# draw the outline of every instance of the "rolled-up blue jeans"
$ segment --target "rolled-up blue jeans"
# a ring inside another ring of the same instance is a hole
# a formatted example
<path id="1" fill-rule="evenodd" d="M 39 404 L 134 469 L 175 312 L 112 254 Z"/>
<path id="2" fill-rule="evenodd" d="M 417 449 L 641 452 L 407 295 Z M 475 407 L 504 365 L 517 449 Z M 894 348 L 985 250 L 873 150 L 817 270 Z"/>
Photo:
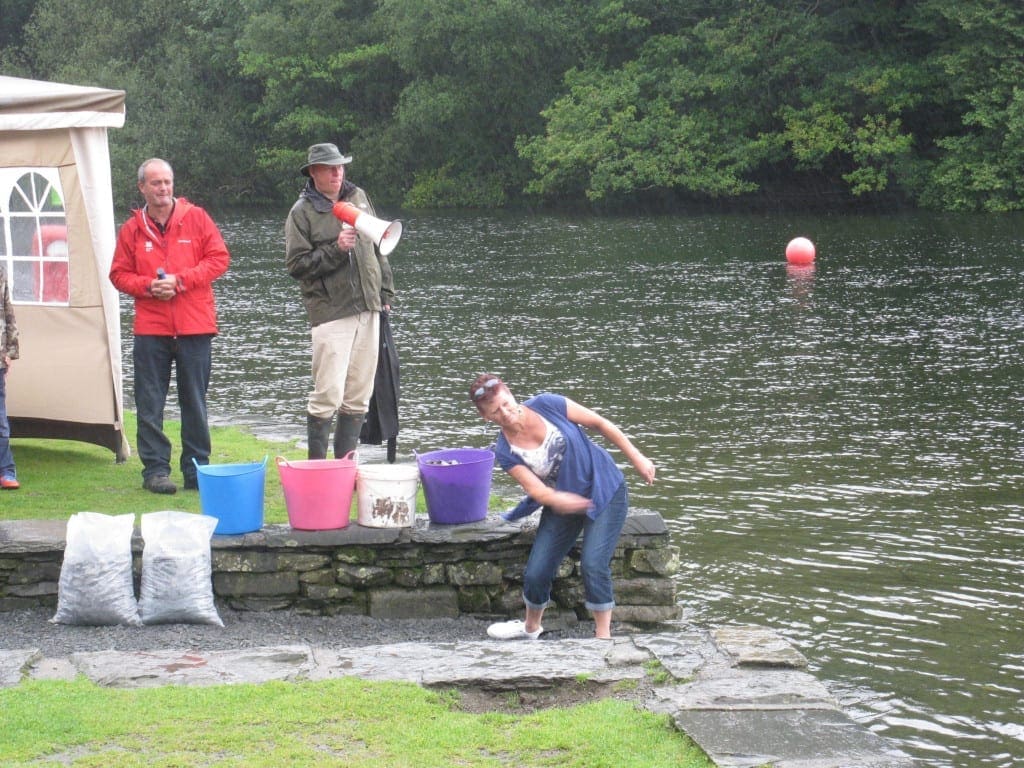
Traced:
<path id="1" fill-rule="evenodd" d="M 192 458 L 200 464 L 208 464 L 211 447 L 206 398 L 211 372 L 212 335 L 164 336 L 138 335 L 134 337 L 133 353 L 135 400 L 137 415 L 137 450 L 143 465 L 142 478 L 170 474 L 171 444 L 163 431 L 164 413 L 173 363 L 181 420 L 181 447 L 180 467 L 185 480 L 195 480 L 197 472 Z"/>
<path id="2" fill-rule="evenodd" d="M 580 561 L 586 608 L 591 611 L 611 610 L 615 607 L 611 571 L 611 561 L 628 512 L 628 493 L 624 481 L 607 506 L 593 520 L 585 514 L 558 514 L 548 509 L 543 511 L 525 569 L 523 598 L 528 608 L 542 610 L 550 600 L 551 587 L 560 564 L 575 544 L 582 531 L 581 557 Z"/>

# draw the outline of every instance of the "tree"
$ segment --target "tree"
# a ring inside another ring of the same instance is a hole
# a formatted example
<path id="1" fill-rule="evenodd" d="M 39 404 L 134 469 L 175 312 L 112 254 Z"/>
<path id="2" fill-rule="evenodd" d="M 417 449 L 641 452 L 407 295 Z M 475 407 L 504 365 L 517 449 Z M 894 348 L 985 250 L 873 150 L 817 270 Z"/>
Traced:
<path id="1" fill-rule="evenodd" d="M 365 137 L 365 147 L 381 182 L 403 189 L 406 203 L 415 206 L 498 206 L 505 202 L 510 191 L 515 195 L 526 181 L 528 170 L 514 152 L 515 136 L 540 126 L 539 109 L 554 96 L 564 71 L 572 63 L 581 44 L 578 21 L 567 4 L 536 0 L 495 0 L 483 4 L 469 0 L 381 0 L 377 16 L 395 62 L 406 79 L 390 122 L 378 134 Z"/>
<path id="2" fill-rule="evenodd" d="M 135 167 L 149 155 L 172 161 L 182 190 L 200 200 L 230 203 L 282 202 L 294 198 L 306 147 L 331 140 L 358 157 L 352 175 L 379 199 L 414 206 L 499 206 L 528 197 L 540 203 L 640 204 L 650 201 L 750 204 L 755 198 L 805 205 L 910 203 L 948 210 L 1016 210 L 1024 206 L 1024 9 L 1016 0 L 524 0 L 184 0 L 176 5 L 147 0 L 6 0 L 0 32 L 0 65 L 7 72 L 127 91 L 126 128 L 110 133 L 117 204 L 135 200 Z"/>
<path id="3" fill-rule="evenodd" d="M 2 22 L 0 26 L 0 71 L 10 76 L 28 76 L 29 68 L 23 53 L 23 28 L 30 18 L 37 0 L 0 0 L 0 18 Z"/>
<path id="4" fill-rule="evenodd" d="M 252 202 L 266 199 L 266 190 L 253 172 L 249 107 L 253 84 L 239 77 L 233 47 L 239 10 L 236 0 L 185 0 L 177 5 L 150 0 L 96 0 L 92 3 L 40 0 L 26 30 L 26 44 L 37 78 L 126 90 L 126 122 L 124 128 L 109 134 L 116 205 L 126 206 L 137 200 L 135 169 L 146 158 L 159 155 L 174 166 L 178 191 L 202 202 Z"/>
<path id="5" fill-rule="evenodd" d="M 566 92 L 545 109 L 545 134 L 519 138 L 518 148 L 537 174 L 527 190 L 544 198 L 583 193 L 594 201 L 662 191 L 698 198 L 729 198 L 779 186 L 779 178 L 820 192 L 838 190 L 841 179 L 853 195 L 881 192 L 898 179 L 909 156 L 913 140 L 901 126 L 898 88 L 911 76 L 865 21 L 875 14 L 879 27 L 894 22 L 891 14 L 879 18 L 872 3 L 837 3 L 838 9 L 794 3 L 739 2 L 710 4 L 685 2 L 685 16 L 700 16 L 692 25 L 646 37 L 631 60 L 608 59 L 600 48 L 588 67 L 572 70 L 566 78 Z M 634 29 L 646 26 L 635 19 L 625 28 Z M 623 2 L 607 4 L 621 14 Z M 651 19 L 646 27 L 666 26 Z"/>
<path id="6" fill-rule="evenodd" d="M 247 17 L 237 48 L 242 73 L 262 83 L 262 97 L 254 116 L 261 138 L 256 149 L 259 166 L 274 179 L 280 198 L 293 199 L 297 185 L 297 169 L 303 164 L 308 145 L 329 141 L 358 154 L 360 172 L 366 172 L 364 138 L 379 130 L 392 109 L 399 86 L 398 75 L 372 21 L 374 4 L 368 0 L 242 0 Z"/>
<path id="7" fill-rule="evenodd" d="M 934 111 L 957 115 L 957 122 L 942 121 L 943 130 L 933 133 L 931 145 L 922 147 L 930 163 L 919 190 L 919 200 L 924 206 L 947 210 L 976 210 L 1003 211 L 1024 209 L 1024 15 L 1021 4 L 979 0 L 931 0 L 920 4 L 913 23 L 936 43 L 924 62 L 942 84 L 933 97 Z"/>

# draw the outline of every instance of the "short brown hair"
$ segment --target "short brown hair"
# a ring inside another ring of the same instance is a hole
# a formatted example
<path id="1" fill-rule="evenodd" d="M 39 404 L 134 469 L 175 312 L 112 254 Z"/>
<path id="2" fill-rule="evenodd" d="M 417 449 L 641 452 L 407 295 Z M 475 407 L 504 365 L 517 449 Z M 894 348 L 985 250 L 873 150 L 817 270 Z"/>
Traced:
<path id="1" fill-rule="evenodd" d="M 477 376 L 469 389 L 469 399 L 480 408 L 482 404 L 489 402 L 502 388 L 507 389 L 507 385 L 495 374 L 484 373 Z"/>

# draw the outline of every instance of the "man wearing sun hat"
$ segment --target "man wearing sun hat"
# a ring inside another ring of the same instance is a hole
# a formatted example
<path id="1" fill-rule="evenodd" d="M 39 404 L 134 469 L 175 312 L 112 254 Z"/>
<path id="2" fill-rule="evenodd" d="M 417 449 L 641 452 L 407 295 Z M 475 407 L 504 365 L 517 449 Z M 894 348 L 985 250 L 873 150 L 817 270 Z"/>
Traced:
<path id="1" fill-rule="evenodd" d="M 376 216 L 366 192 L 345 178 L 345 166 L 353 160 L 331 143 L 312 144 L 300 172 L 309 179 L 285 220 L 286 269 L 299 283 L 311 326 L 313 387 L 307 402 L 308 458 L 326 459 L 335 416 L 333 452 L 337 459 L 355 449 L 372 394 L 378 359 L 380 312 L 389 311 L 394 295 L 392 270 L 387 257 L 381 254 L 371 238 L 342 223 L 332 212 L 335 202 L 346 201 L 372 216 Z"/>

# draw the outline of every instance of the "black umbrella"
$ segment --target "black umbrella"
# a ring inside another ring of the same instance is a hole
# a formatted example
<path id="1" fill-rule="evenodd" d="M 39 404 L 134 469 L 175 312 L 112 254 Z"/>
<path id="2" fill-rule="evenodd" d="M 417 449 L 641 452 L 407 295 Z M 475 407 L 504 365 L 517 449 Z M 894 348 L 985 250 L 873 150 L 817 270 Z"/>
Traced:
<path id="1" fill-rule="evenodd" d="M 398 407 L 400 387 L 400 378 L 398 352 L 394 344 L 388 312 L 382 310 L 380 322 L 379 356 L 374 382 L 374 388 L 367 415 L 360 433 L 360 442 L 366 444 L 380 445 L 387 440 L 387 462 L 394 463 L 396 459 L 396 440 L 399 429 L 398 416 Z"/>

